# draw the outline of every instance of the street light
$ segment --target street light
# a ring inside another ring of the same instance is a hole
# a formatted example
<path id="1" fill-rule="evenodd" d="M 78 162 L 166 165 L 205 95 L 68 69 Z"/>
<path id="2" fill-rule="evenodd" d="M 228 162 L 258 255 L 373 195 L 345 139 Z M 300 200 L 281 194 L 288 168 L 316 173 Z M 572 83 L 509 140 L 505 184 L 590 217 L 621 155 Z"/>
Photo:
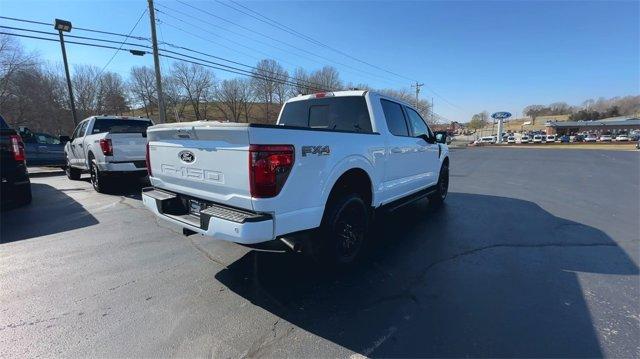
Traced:
<path id="1" fill-rule="evenodd" d="M 65 70 L 68 88 L 72 113 L 73 120 L 75 125 L 79 124 L 78 123 L 76 112 L 72 86 L 68 65 L 64 40 L 63 32 L 70 32 L 72 28 L 72 25 L 70 21 L 63 20 L 59 19 L 55 19 L 54 26 L 55 29 L 58 30 L 59 34 L 64 66 Z"/>
<path id="2" fill-rule="evenodd" d="M 136 56 L 143 56 L 147 53 L 145 51 L 130 49 L 132 50 L 129 50 L 130 53 Z"/>
<path id="3" fill-rule="evenodd" d="M 54 28 L 59 31 L 70 32 L 72 28 L 72 26 L 71 22 L 64 20 L 59 19 L 55 19 L 55 21 Z"/>

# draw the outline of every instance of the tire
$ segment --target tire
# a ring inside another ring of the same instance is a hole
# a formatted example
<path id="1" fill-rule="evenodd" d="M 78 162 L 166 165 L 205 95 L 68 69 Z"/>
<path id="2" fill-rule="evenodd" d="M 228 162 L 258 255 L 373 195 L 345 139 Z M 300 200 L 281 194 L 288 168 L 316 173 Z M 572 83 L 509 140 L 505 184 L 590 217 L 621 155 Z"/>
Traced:
<path id="1" fill-rule="evenodd" d="M 81 175 L 81 171 L 78 169 L 74 168 L 70 166 L 68 157 L 66 161 L 65 172 L 69 180 L 79 180 Z"/>
<path id="2" fill-rule="evenodd" d="M 317 236 L 313 241 L 312 255 L 316 261 L 322 264 L 338 268 L 350 266 L 360 258 L 366 244 L 369 230 L 370 218 L 370 213 L 366 204 L 358 194 L 352 193 L 340 197 L 330 201 Z"/>
<path id="3" fill-rule="evenodd" d="M 434 207 L 438 207 L 442 205 L 446 199 L 448 193 L 449 181 L 449 168 L 448 163 L 443 163 L 440 170 L 438 183 L 437 184 L 437 188 L 435 193 L 429 198 L 431 203 Z"/>
<path id="4" fill-rule="evenodd" d="M 91 183 L 93 187 L 97 192 L 102 193 L 107 193 L 107 183 L 105 183 L 105 177 L 98 168 L 97 163 L 95 159 L 91 159 L 90 166 L 90 177 Z"/>

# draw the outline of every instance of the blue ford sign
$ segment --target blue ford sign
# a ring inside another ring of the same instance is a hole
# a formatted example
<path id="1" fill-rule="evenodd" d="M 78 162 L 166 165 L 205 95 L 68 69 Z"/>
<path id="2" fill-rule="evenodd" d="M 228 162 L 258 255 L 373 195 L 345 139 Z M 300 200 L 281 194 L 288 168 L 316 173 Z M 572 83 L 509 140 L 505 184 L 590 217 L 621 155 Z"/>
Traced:
<path id="1" fill-rule="evenodd" d="M 490 116 L 494 119 L 506 119 L 510 117 L 511 117 L 511 113 L 507 112 L 497 112 L 495 113 L 494 113 Z"/>

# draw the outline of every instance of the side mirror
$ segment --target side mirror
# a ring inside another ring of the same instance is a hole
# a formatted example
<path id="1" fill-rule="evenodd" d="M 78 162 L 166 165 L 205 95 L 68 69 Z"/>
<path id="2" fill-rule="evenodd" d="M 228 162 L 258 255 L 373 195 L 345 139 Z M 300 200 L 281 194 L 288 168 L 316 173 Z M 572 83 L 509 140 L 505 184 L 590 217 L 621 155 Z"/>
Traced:
<path id="1" fill-rule="evenodd" d="M 427 134 L 421 134 L 416 137 L 423 139 L 426 142 L 430 144 L 436 143 L 435 142 L 435 140 Z"/>
<path id="2" fill-rule="evenodd" d="M 69 136 L 65 136 L 61 135 L 60 137 L 59 135 L 59 141 L 64 144 L 65 143 L 70 141 L 71 140 Z"/>
<path id="3" fill-rule="evenodd" d="M 447 142 L 447 135 L 446 131 L 437 131 L 435 132 L 434 132 L 437 144 L 438 143 L 446 144 Z"/>

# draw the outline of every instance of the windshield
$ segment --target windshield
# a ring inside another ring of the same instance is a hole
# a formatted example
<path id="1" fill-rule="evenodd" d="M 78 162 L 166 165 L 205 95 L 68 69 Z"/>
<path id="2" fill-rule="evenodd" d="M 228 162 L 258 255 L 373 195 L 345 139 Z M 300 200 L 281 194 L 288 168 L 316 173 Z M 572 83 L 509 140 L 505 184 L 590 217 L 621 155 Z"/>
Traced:
<path id="1" fill-rule="evenodd" d="M 152 125 L 151 121 L 147 120 L 116 119 L 102 118 L 96 119 L 91 133 L 94 134 L 107 132 L 114 133 L 145 133 L 147 128 Z"/>

